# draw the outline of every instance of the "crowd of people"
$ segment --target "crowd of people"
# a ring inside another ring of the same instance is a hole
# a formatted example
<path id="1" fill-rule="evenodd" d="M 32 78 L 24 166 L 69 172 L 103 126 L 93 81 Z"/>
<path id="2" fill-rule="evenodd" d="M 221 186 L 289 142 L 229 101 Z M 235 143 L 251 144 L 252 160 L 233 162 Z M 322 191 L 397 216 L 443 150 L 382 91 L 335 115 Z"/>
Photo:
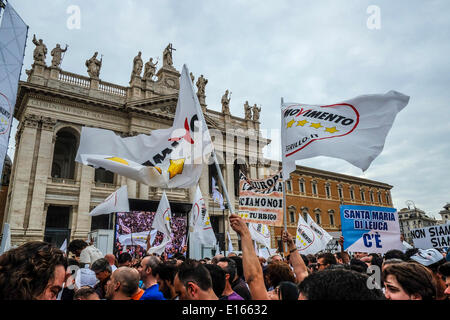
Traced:
<path id="1" fill-rule="evenodd" d="M 306 256 L 300 254 L 291 235 L 285 231 L 282 238 L 289 251 L 287 257 L 277 254 L 265 259 L 257 255 L 246 223 L 238 215 L 231 215 L 229 224 L 241 238 L 242 254 L 229 253 L 227 257 L 219 255 L 198 260 L 188 259 L 182 253 L 175 253 L 171 256 L 167 255 L 148 254 L 143 257 L 134 257 L 127 252 L 122 252 L 116 256 L 110 254 L 103 256 L 99 250 L 82 240 L 73 240 L 68 247 L 68 254 L 45 242 L 30 242 L 4 253 L 0 258 L 0 300 L 100 300 L 321 300 L 448 300 L 450 296 L 450 256 L 435 249 L 411 249 L 406 251 L 390 250 L 383 255 L 359 252 L 352 254 L 342 251 L 336 253 L 324 252 Z M 379 268 L 381 278 L 377 280 L 377 272 L 371 272 Z"/>
<path id="2" fill-rule="evenodd" d="M 126 252 L 130 254 L 134 257 L 140 258 L 144 257 L 148 249 L 140 245 L 124 245 L 119 242 L 119 236 L 125 234 L 138 233 L 151 230 L 155 212 L 131 212 L 129 213 L 120 213 L 117 215 L 116 236 L 116 240 L 115 247 L 118 254 Z M 171 218 L 171 242 L 166 246 L 165 255 L 171 258 L 178 253 L 186 253 L 185 243 L 186 245 L 187 222 L 185 217 L 174 217 Z M 151 245 L 156 246 L 162 243 L 165 235 L 161 232 L 157 231 L 154 239 Z"/>

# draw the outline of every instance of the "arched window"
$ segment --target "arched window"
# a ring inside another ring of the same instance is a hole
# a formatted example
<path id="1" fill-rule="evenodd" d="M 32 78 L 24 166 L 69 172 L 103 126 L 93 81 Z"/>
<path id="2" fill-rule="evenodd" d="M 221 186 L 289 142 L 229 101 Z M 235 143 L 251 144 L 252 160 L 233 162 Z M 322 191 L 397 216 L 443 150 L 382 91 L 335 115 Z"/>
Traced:
<path id="1" fill-rule="evenodd" d="M 374 203 L 374 194 L 373 189 L 372 191 L 371 189 L 369 194 L 371 203 Z"/>
<path id="2" fill-rule="evenodd" d="M 313 180 L 311 183 L 312 188 L 312 192 L 313 196 L 316 196 L 317 194 L 317 181 Z"/>
<path id="3" fill-rule="evenodd" d="M 333 226 L 335 225 L 334 214 L 334 210 L 330 209 L 331 210 L 328 210 L 330 222 L 330 225 Z"/>
<path id="4" fill-rule="evenodd" d="M 352 185 L 349 189 L 350 195 L 351 200 L 354 201 L 355 197 L 354 196 L 354 189 Z"/>
<path id="5" fill-rule="evenodd" d="M 318 208 L 317 208 L 314 210 L 316 223 L 320 225 L 322 223 L 321 218 L 321 210 Z"/>
<path id="6" fill-rule="evenodd" d="M 289 223 L 291 224 L 295 224 L 295 218 L 296 210 L 295 206 L 291 206 L 293 205 L 289 206 L 288 211 L 289 209 Z"/>
<path id="7" fill-rule="evenodd" d="M 340 199 L 343 199 L 343 188 L 341 184 L 339 184 L 338 187 L 338 194 Z"/>
<path id="8" fill-rule="evenodd" d="M 364 202 L 365 202 L 365 190 L 361 188 L 360 193 L 361 197 L 361 201 Z"/>
<path id="9" fill-rule="evenodd" d="M 53 178 L 74 179 L 75 175 L 75 158 L 78 147 L 78 135 L 73 129 L 69 128 L 63 128 L 57 133 L 56 137 L 52 167 L 52 171 L 51 175 Z"/>
<path id="10" fill-rule="evenodd" d="M 378 200 L 379 204 L 382 204 L 382 200 L 381 193 L 379 190 L 377 194 L 378 196 Z"/>
<path id="11" fill-rule="evenodd" d="M 325 193 L 327 198 L 331 198 L 331 190 L 330 183 L 326 183 L 325 188 Z"/>
<path id="12" fill-rule="evenodd" d="M 292 184 L 291 180 L 287 180 L 286 182 L 286 186 L 287 192 L 291 193 L 292 191 Z"/>
<path id="13" fill-rule="evenodd" d="M 305 181 L 302 177 L 299 181 L 299 189 L 300 193 L 304 194 L 305 192 Z"/>
<path id="14" fill-rule="evenodd" d="M 303 216 L 303 218 L 306 222 L 308 220 L 307 217 L 309 213 L 308 211 L 309 211 L 308 207 L 301 207 L 301 211 Z"/>

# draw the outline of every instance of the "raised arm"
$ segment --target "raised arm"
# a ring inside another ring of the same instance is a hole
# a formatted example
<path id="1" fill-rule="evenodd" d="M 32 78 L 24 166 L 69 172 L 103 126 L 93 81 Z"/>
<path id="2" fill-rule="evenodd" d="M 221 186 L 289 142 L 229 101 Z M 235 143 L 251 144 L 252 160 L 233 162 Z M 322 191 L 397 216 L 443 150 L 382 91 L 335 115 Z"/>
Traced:
<path id="1" fill-rule="evenodd" d="M 234 214 L 229 217 L 232 229 L 239 234 L 241 238 L 243 267 L 245 279 L 249 287 L 251 295 L 253 300 L 270 300 L 264 282 L 264 278 L 261 266 L 258 258 L 255 252 L 249 230 L 242 218 Z"/>
<path id="2" fill-rule="evenodd" d="M 282 240 L 288 244 L 288 249 L 290 253 L 290 256 L 289 261 L 291 262 L 293 269 L 294 267 L 294 272 L 296 276 L 296 280 L 297 284 L 302 282 L 308 275 L 308 271 L 306 266 L 296 247 L 291 235 L 286 231 L 283 231 L 282 236 Z"/>

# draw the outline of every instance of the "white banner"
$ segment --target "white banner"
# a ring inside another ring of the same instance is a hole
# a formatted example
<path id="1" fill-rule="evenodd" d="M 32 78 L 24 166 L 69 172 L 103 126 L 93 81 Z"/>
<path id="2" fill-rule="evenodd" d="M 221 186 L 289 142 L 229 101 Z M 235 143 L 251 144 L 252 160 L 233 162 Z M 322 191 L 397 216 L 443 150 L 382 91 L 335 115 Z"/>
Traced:
<path id="1" fill-rule="evenodd" d="M 113 213 L 118 212 L 130 212 L 129 206 L 127 186 L 125 185 L 120 188 L 114 192 L 100 204 L 96 207 L 90 212 L 90 216 L 94 216 Z"/>
<path id="2" fill-rule="evenodd" d="M 18 84 L 23 63 L 24 53 L 28 31 L 28 27 L 14 9 L 8 1 L 4 10 L 0 28 L 0 174 L 2 171 L 5 158 L 7 153 L 9 141 L 10 130 L 12 123 L 18 88 Z"/>
<path id="3" fill-rule="evenodd" d="M 171 188 L 187 188 L 197 184 L 202 171 L 203 165 L 212 150 L 212 145 L 208 129 L 205 121 L 186 65 L 184 65 L 181 73 L 179 94 L 173 126 L 167 129 L 153 130 L 150 135 L 141 134 L 133 137 L 122 138 L 116 135 L 113 131 L 94 128 L 83 127 L 80 140 L 80 146 L 75 160 L 89 166 L 100 167 L 154 187 Z"/>
<path id="4" fill-rule="evenodd" d="M 416 248 L 424 249 L 437 248 L 443 248 L 450 247 L 450 223 L 443 225 L 437 225 L 429 227 L 423 228 L 419 228 L 411 230 L 411 233 L 415 249 Z"/>
<path id="5" fill-rule="evenodd" d="M 340 103 L 328 105 L 311 105 L 296 103 L 283 103 L 282 108 L 282 132 L 283 174 L 287 176 L 296 169 L 295 160 L 310 158 L 318 156 L 328 156 L 343 159 L 365 171 L 376 157 L 380 154 L 383 149 L 386 137 L 393 124 L 396 115 L 409 103 L 409 97 L 395 91 L 390 91 L 385 94 L 362 95 L 350 100 Z"/>
<path id="6" fill-rule="evenodd" d="M 157 229 L 153 229 L 150 231 L 145 231 L 137 233 L 120 235 L 118 239 L 119 243 L 125 246 L 128 245 L 138 245 L 144 248 L 145 249 L 147 249 L 147 244 L 146 240 L 150 232 L 150 244 L 153 244 L 154 241 L 157 233 Z"/>
<path id="7" fill-rule="evenodd" d="M 300 214 L 298 217 L 298 224 L 296 234 L 296 245 L 300 254 L 314 254 L 325 249 L 327 244 L 324 244 L 319 237 L 315 232 L 303 218 Z"/>
<path id="8" fill-rule="evenodd" d="M 250 231 L 251 237 L 254 240 L 264 246 L 268 248 L 272 247 L 271 246 L 271 238 L 270 231 L 268 225 L 265 224 L 249 223 L 248 227 Z"/>
<path id="9" fill-rule="evenodd" d="M 162 243 L 156 247 L 153 247 L 148 250 L 148 253 L 153 253 L 162 254 L 164 251 L 166 246 L 171 240 L 171 229 L 170 225 L 171 217 L 171 211 L 169 202 L 166 195 L 165 191 L 164 191 L 156 212 L 152 225 L 152 229 L 156 229 L 164 234 L 164 237 Z"/>
<path id="10" fill-rule="evenodd" d="M 205 202 L 201 193 L 199 186 L 197 188 L 192 209 L 190 213 L 190 224 L 191 226 L 190 230 L 193 241 L 197 241 L 205 246 L 210 247 L 214 247 L 217 242 L 213 229 L 211 225 L 210 218 L 207 211 Z"/>
<path id="11" fill-rule="evenodd" d="M 311 215 L 307 214 L 307 223 L 316 234 L 319 238 L 322 243 L 326 246 L 333 237 L 316 223 L 310 216 Z"/>

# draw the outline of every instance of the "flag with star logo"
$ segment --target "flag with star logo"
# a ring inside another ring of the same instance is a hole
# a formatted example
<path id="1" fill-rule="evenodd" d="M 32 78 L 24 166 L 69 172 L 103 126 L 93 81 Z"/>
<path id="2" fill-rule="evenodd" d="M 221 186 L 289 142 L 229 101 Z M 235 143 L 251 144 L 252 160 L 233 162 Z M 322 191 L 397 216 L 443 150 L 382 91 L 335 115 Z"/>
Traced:
<path id="1" fill-rule="evenodd" d="M 259 243 L 268 248 L 272 247 L 271 246 L 270 241 L 271 243 L 271 237 L 269 227 L 265 224 L 251 223 L 250 222 L 248 226 L 251 236 L 251 237 L 254 241 Z"/>
<path id="2" fill-rule="evenodd" d="M 321 227 L 313 220 L 309 214 L 308 213 L 306 217 L 307 219 L 307 223 L 310 227 L 316 234 L 324 245 L 326 246 L 333 237 Z"/>
<path id="3" fill-rule="evenodd" d="M 158 246 L 152 247 L 148 250 L 149 255 L 153 253 L 162 254 L 164 251 L 166 246 L 171 240 L 171 228 L 170 224 L 171 220 L 171 210 L 169 202 L 167 197 L 165 191 L 164 191 L 153 220 L 151 228 L 159 231 L 164 234 L 163 240 Z"/>
<path id="4" fill-rule="evenodd" d="M 84 127 L 82 129 L 79 148 L 77 152 L 76 161 L 96 168 L 100 167 L 153 187 L 170 188 L 188 188 L 198 183 L 204 163 L 204 159 L 208 159 L 213 147 L 206 123 L 186 65 L 184 64 L 180 80 L 180 90 L 173 125 L 167 129 L 160 129 L 151 131 L 150 135 L 142 134 L 135 136 L 122 138 L 110 130 Z"/>
<path id="5" fill-rule="evenodd" d="M 24 56 L 26 42 L 28 31 L 28 27 L 14 9 L 9 1 L 6 2 L 0 27 L 0 172 L 2 172 L 5 158 L 6 157 L 9 143 L 10 131 L 13 120 L 14 109 L 16 102 L 18 87 Z"/>
<path id="6" fill-rule="evenodd" d="M 217 242 L 211 223 L 209 215 L 207 211 L 205 202 L 200 189 L 198 185 L 197 187 L 193 205 L 190 214 L 190 234 L 191 240 L 198 244 L 202 244 L 208 247 L 214 247 Z"/>
<path id="7" fill-rule="evenodd" d="M 94 216 L 113 213 L 116 212 L 130 212 L 129 206 L 127 186 L 124 185 L 109 196 L 101 203 L 92 210 L 89 215 Z"/>
<path id="8" fill-rule="evenodd" d="M 310 105 L 298 103 L 282 103 L 281 125 L 283 165 L 283 173 L 287 176 L 296 169 L 295 160 L 310 158 L 318 156 L 326 156 L 343 159 L 365 171 L 376 157 L 381 153 L 388 133 L 392 126 L 396 116 L 409 102 L 409 97 L 396 91 L 390 91 L 385 94 L 379 94 L 363 95 L 340 103 L 328 105 Z"/>
<path id="9" fill-rule="evenodd" d="M 319 252 L 325 249 L 326 245 L 321 240 L 319 236 L 308 224 L 301 215 L 299 215 L 297 228 L 296 233 L 296 245 L 298 250 L 300 254 L 314 254 Z"/>

